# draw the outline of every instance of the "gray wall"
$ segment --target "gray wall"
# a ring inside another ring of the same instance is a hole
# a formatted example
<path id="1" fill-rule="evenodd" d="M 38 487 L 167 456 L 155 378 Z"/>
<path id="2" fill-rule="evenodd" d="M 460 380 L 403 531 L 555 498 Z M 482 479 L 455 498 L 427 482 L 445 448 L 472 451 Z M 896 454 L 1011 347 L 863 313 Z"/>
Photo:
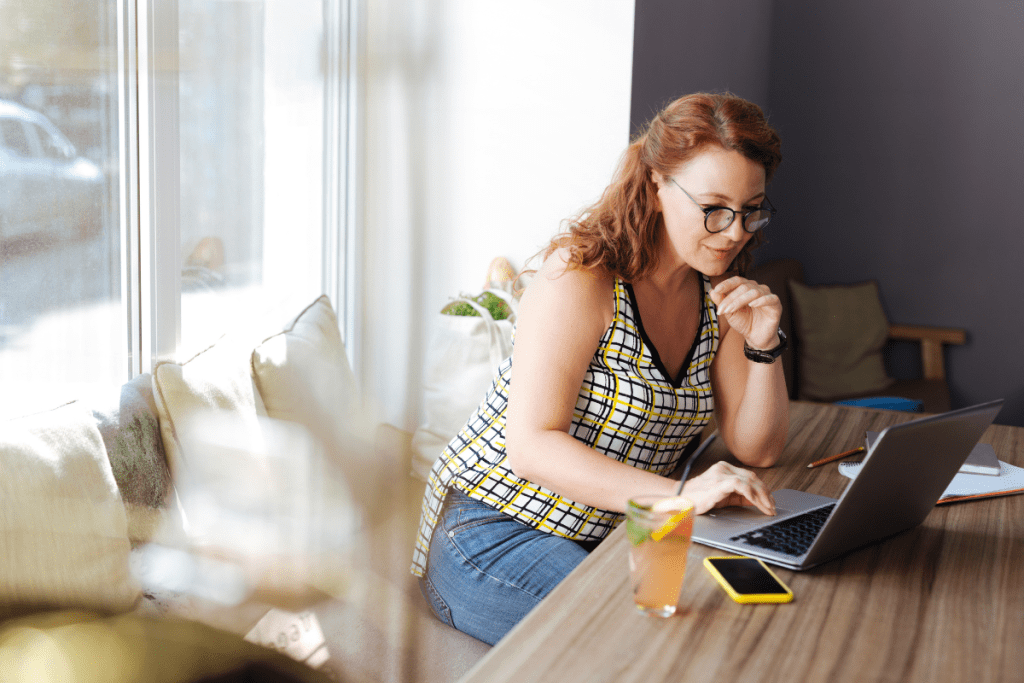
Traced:
<path id="1" fill-rule="evenodd" d="M 947 348 L 947 369 L 955 407 L 1000 397 L 1008 400 L 997 422 L 1024 426 L 1024 282 L 1019 272 L 1024 255 L 1024 13 L 1020 4 L 998 0 L 864 0 L 860 2 L 732 1 L 696 11 L 679 2 L 637 0 L 632 113 L 634 127 L 643 123 L 659 104 L 688 91 L 729 89 L 760 104 L 782 136 L 784 160 L 768 193 L 781 211 L 758 258 L 796 257 L 804 264 L 809 284 L 879 281 L 886 315 L 894 322 L 960 327 L 968 331 L 967 346 Z M 896 375 L 905 372 L 905 361 L 897 360 Z"/>
<path id="2" fill-rule="evenodd" d="M 720 0 L 716 2 L 682 2 L 678 0 L 636 0 L 635 8 L 631 120 L 633 134 L 666 104 L 680 95 L 698 91 L 729 91 L 764 106 L 768 96 L 772 11 L 771 2 L 752 0 Z"/>

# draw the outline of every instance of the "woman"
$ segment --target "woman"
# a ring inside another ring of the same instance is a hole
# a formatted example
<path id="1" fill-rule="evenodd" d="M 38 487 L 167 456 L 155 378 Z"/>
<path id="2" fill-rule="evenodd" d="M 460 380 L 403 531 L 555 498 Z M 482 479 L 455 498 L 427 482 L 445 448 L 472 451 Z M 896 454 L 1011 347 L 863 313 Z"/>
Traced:
<path id="1" fill-rule="evenodd" d="M 550 243 L 543 264 L 525 292 L 519 308 L 513 354 L 503 364 L 489 394 L 434 466 L 427 486 L 413 569 L 435 614 L 445 622 L 488 643 L 494 643 L 552 589 L 622 519 L 629 497 L 643 492 L 673 496 L 677 483 L 667 477 L 714 413 L 724 443 L 740 462 L 757 468 L 774 465 L 785 443 L 789 405 L 781 364 L 773 362 L 786 341 L 779 331 L 781 302 L 765 287 L 742 277 L 758 233 L 774 214 L 764 188 L 781 159 L 779 139 L 757 106 L 730 95 L 695 94 L 670 103 L 627 150 L 615 178 L 600 200 Z M 774 500 L 752 472 L 721 462 L 686 483 L 682 494 L 695 502 L 697 514 L 725 505 L 753 505 L 766 514 L 774 514 Z"/>

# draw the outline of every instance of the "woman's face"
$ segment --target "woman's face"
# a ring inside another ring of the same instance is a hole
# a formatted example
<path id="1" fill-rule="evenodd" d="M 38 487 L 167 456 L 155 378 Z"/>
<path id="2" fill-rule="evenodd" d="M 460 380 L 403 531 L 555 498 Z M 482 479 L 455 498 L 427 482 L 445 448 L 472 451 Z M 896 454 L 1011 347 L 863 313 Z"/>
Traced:
<path id="1" fill-rule="evenodd" d="M 743 213 L 759 206 L 765 197 L 765 170 L 762 166 L 739 153 L 716 146 L 709 146 L 665 177 L 654 171 L 653 178 L 658 188 L 657 194 L 664 227 L 659 239 L 661 264 L 680 267 L 687 266 L 709 276 L 722 275 L 753 235 L 743 230 Z M 703 208 L 727 207 L 737 211 L 734 221 L 722 231 L 712 234 L 705 229 Z"/>

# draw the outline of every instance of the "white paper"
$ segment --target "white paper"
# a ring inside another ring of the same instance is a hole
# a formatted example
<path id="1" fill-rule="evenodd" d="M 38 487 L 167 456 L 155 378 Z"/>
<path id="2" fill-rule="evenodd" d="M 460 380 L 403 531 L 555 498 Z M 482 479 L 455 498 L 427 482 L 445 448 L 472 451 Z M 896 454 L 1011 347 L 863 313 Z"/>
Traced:
<path id="1" fill-rule="evenodd" d="M 960 472 L 954 476 L 952 481 L 944 492 L 941 498 L 978 495 L 999 493 L 1024 488 L 1024 469 L 999 460 L 1001 472 L 998 476 L 974 474 Z M 861 463 L 840 463 L 838 472 L 852 479 L 860 472 Z"/>

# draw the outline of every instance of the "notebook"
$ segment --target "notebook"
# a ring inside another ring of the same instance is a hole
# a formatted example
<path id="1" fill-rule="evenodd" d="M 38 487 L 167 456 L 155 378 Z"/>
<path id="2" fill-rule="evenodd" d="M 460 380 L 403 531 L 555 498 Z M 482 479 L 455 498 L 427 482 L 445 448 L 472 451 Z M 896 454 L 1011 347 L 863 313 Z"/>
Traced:
<path id="1" fill-rule="evenodd" d="M 767 562 L 795 570 L 807 569 L 920 524 L 947 488 L 982 435 L 998 414 L 1003 402 L 999 400 L 891 426 L 881 432 L 868 451 L 858 471 L 838 500 L 787 488 L 774 492 L 778 515 L 769 518 L 752 507 L 720 508 L 694 518 L 693 541 L 740 554 L 757 557 Z"/>
<path id="2" fill-rule="evenodd" d="M 963 468 L 957 473 L 940 498 L 939 503 L 955 502 L 960 500 L 991 497 L 1016 493 L 1024 493 L 1024 469 L 1001 461 L 996 460 L 1001 473 L 997 476 L 985 475 L 966 472 Z M 858 475 L 861 463 L 840 463 L 838 472 L 852 479 Z"/>

